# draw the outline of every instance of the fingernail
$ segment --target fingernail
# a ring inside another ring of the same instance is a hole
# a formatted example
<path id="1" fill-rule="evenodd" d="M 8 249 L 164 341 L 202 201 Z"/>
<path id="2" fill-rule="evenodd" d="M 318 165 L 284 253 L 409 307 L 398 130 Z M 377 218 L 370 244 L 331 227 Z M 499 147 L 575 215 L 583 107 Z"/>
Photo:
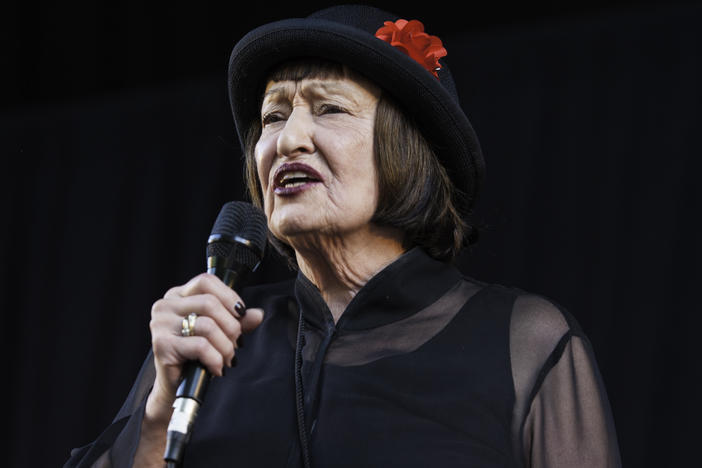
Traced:
<path id="1" fill-rule="evenodd" d="M 240 302 L 237 302 L 234 307 L 240 318 L 243 318 L 246 314 L 246 309 L 244 305 Z"/>
<path id="2" fill-rule="evenodd" d="M 237 339 L 237 347 L 239 348 L 243 348 L 244 346 L 244 342 L 243 335 L 240 335 Z"/>

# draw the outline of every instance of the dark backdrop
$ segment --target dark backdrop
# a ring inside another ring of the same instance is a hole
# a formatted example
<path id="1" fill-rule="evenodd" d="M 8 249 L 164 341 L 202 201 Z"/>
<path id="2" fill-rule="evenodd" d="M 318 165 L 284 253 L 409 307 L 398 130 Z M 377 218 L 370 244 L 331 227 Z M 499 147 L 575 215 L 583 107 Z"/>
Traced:
<path id="1" fill-rule="evenodd" d="M 149 347 L 149 306 L 171 286 L 183 283 L 204 269 L 205 240 L 222 203 L 243 197 L 241 157 L 226 99 L 225 73 L 229 50 L 245 31 L 263 22 L 311 13 L 317 6 L 266 4 L 252 14 L 240 6 L 203 2 L 147 3 L 128 1 L 117 4 L 11 3 L 2 16 L 2 107 L 0 114 L 2 164 L 0 298 L 3 317 L 6 401 L 8 466 L 61 466 L 72 448 L 92 441 L 117 412 Z M 546 294 L 574 313 L 593 343 L 611 400 L 625 466 L 688 466 L 698 451 L 700 376 L 696 341 L 700 308 L 695 298 L 701 278 L 698 241 L 702 59 L 702 9 L 697 2 L 570 2 L 567 7 L 533 2 L 527 7 L 500 3 L 450 6 L 435 2 L 409 7 L 385 1 L 384 8 L 424 20 L 429 32 L 443 37 L 464 106 L 481 139 L 487 162 L 488 180 L 474 219 L 483 227 L 480 243 L 460 258 L 460 267 L 470 276 Z M 291 274 L 270 257 L 253 280 L 273 280 Z"/>

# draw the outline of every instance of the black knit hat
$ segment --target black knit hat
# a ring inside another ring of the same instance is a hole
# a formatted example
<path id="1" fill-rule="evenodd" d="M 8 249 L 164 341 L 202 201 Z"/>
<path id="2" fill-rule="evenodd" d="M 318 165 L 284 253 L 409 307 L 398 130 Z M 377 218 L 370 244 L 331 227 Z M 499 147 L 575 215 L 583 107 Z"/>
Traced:
<path id="1" fill-rule="evenodd" d="M 467 117 L 461 108 L 453 79 L 444 59 L 439 60 L 442 68 L 438 71 L 438 77 L 408 55 L 375 35 L 385 22 L 399 20 L 398 16 L 372 7 L 359 5 L 332 6 L 304 18 L 287 19 L 260 26 L 247 34 L 235 45 L 230 58 L 228 75 L 229 96 L 237 132 L 243 146 L 250 124 L 260 117 L 260 101 L 266 84 L 265 79 L 273 67 L 288 60 L 313 57 L 342 63 L 365 76 L 392 96 L 412 117 L 444 166 L 454 185 L 465 195 L 456 200 L 462 213 L 469 214 L 479 191 L 484 171 L 484 163 L 478 139 Z"/>

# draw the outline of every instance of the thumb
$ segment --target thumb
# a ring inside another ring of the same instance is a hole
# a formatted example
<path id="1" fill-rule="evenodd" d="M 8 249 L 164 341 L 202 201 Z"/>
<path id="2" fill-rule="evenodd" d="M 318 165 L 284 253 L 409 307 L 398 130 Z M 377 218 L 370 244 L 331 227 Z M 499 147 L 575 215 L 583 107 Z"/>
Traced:
<path id="1" fill-rule="evenodd" d="M 243 332 L 246 333 L 252 331 L 262 323 L 264 315 L 263 309 L 259 308 L 251 308 L 246 310 L 245 315 L 240 320 Z"/>

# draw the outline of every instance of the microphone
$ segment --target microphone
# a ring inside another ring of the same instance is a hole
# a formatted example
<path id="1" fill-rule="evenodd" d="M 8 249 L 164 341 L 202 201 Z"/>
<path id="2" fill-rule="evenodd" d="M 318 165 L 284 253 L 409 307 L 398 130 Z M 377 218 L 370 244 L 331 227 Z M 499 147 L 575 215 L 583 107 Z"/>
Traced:
<path id="1" fill-rule="evenodd" d="M 242 285 L 247 276 L 258 267 L 264 254 L 267 236 L 267 225 L 266 218 L 262 211 L 247 202 L 230 201 L 222 207 L 216 219 L 207 243 L 207 271 L 221 279 L 226 285 L 233 289 Z M 163 457 L 169 466 L 177 466 L 181 462 L 184 449 L 190 438 L 192 427 L 199 409 L 203 402 L 211 375 L 199 362 L 193 361 L 185 364 L 181 382 L 177 390 L 173 413 L 168 427 L 166 448 Z"/>

